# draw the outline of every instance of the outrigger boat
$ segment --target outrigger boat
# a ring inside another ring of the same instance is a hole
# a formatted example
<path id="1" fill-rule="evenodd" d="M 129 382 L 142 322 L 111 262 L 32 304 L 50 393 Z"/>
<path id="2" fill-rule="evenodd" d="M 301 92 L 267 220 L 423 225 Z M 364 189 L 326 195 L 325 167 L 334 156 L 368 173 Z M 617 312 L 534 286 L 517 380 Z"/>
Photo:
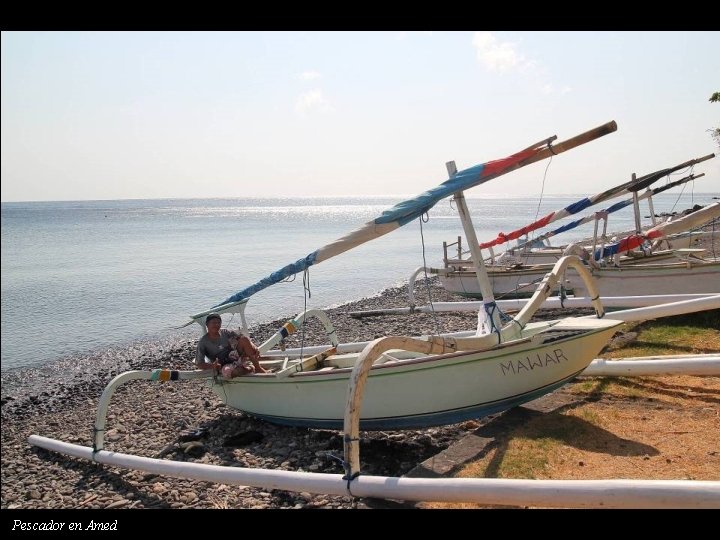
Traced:
<path id="1" fill-rule="evenodd" d="M 713 203 L 680 219 L 660 224 L 641 234 L 631 235 L 611 244 L 597 248 L 591 259 L 590 271 L 593 276 L 596 289 L 601 296 L 618 295 L 651 295 L 660 291 L 677 294 L 693 294 L 697 293 L 714 294 L 720 293 L 720 257 L 704 257 L 705 249 L 696 248 L 673 250 L 674 260 L 649 261 L 641 264 L 625 265 L 618 261 L 619 254 L 629 251 L 647 242 L 653 242 L 669 236 L 673 234 L 720 218 L 720 203 Z M 570 271 L 567 275 L 567 286 L 580 296 L 588 293 L 584 280 Z"/>
<path id="2" fill-rule="evenodd" d="M 589 273 L 577 257 L 565 257 L 549 272 L 528 305 L 512 319 L 501 319 L 480 257 L 476 257 L 479 286 L 487 292 L 477 329 L 457 335 L 416 337 L 390 335 L 361 347 L 339 344 L 332 325 L 325 313 L 315 309 L 298 315 L 258 348 L 266 355 L 312 316 L 322 320 L 331 343 L 321 348 L 303 350 L 304 354 L 292 358 L 281 351 L 274 353 L 281 358 L 264 363 L 274 372 L 212 381 L 212 390 L 231 407 L 278 424 L 337 429 L 343 426 L 349 384 L 355 376 L 365 392 L 359 426 L 365 430 L 414 428 L 452 423 L 501 411 L 554 390 L 582 372 L 622 323 L 602 318 L 604 311 L 598 299 L 594 304 L 598 316 L 595 320 L 571 319 L 534 323 L 528 322 L 568 266 L 588 278 L 588 288 L 593 291 Z M 459 172 L 449 163 L 450 179 L 415 198 L 399 203 L 365 226 L 287 266 L 206 311 L 191 317 L 201 326 L 210 312 L 243 314 L 249 296 L 329 258 L 393 230 L 423 215 L 443 198 L 453 195 L 468 237 L 476 238 L 462 192 L 503 174 L 557 154 L 616 130 L 614 121 L 564 142 L 552 144 L 557 137 L 546 139 L 504 159 L 481 164 Z"/>

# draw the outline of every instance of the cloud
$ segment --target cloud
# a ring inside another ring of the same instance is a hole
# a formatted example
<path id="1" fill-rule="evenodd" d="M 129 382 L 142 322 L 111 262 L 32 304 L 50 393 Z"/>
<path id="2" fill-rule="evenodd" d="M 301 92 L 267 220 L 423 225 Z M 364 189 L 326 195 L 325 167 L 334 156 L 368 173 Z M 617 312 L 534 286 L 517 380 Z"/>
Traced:
<path id="1" fill-rule="evenodd" d="M 490 32 L 476 32 L 473 37 L 472 43 L 476 47 L 478 59 L 489 71 L 507 71 L 528 66 L 529 64 L 521 53 L 517 49 L 517 45 L 511 42 L 499 42 L 497 38 Z"/>
<path id="2" fill-rule="evenodd" d="M 492 32 L 474 32 L 472 43 L 476 49 L 478 61 L 489 71 L 503 72 L 516 71 L 527 86 L 546 96 L 564 96 L 573 90 L 569 85 L 558 85 L 553 83 L 551 75 L 542 63 L 535 59 L 530 59 L 520 52 L 518 44 L 508 41 L 500 41 Z"/>
<path id="3" fill-rule="evenodd" d="M 310 70 L 312 71 L 306 71 L 301 74 L 300 73 L 300 78 L 307 81 L 317 79 L 321 77 L 321 75 L 319 72 Z"/>
<path id="4" fill-rule="evenodd" d="M 313 112 L 330 113 L 334 111 L 334 107 L 330 103 L 325 97 L 321 89 L 314 89 L 301 94 L 297 99 L 295 108 L 297 113 L 302 116 L 304 116 Z"/>

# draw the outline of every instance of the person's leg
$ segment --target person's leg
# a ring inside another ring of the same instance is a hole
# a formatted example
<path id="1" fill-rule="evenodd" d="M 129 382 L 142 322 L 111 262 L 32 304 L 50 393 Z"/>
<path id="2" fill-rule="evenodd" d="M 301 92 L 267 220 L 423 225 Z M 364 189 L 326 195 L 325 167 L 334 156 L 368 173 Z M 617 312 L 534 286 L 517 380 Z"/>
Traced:
<path id="1" fill-rule="evenodd" d="M 253 372 L 258 373 L 267 373 L 267 369 L 266 371 L 260 364 L 259 361 L 259 357 L 257 358 L 251 358 L 250 361 L 251 361 L 255 371 Z"/>
<path id="2" fill-rule="evenodd" d="M 236 376 L 235 372 L 234 363 L 230 363 L 222 366 L 221 371 L 222 376 L 226 379 L 230 379 Z"/>
<path id="3" fill-rule="evenodd" d="M 242 355 L 250 360 L 254 367 L 256 373 L 266 373 L 267 371 L 261 367 L 259 361 L 260 353 L 257 347 L 245 336 L 240 336 L 238 343 L 238 347 L 242 350 Z"/>
<path id="4" fill-rule="evenodd" d="M 235 364 L 237 364 L 234 370 L 234 377 L 240 376 L 252 373 L 252 370 L 247 368 L 243 366 L 242 362 L 238 362 Z"/>

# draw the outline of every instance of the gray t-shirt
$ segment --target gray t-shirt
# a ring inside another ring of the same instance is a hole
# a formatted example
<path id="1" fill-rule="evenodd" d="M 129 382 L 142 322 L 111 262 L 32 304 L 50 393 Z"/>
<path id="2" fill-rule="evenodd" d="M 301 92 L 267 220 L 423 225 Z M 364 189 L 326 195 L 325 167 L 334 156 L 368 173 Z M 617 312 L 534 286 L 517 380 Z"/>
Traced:
<path id="1" fill-rule="evenodd" d="M 212 362 L 218 359 L 222 365 L 228 361 L 228 355 L 231 350 L 229 338 L 234 333 L 226 329 L 220 329 L 220 335 L 217 339 L 213 340 L 206 334 L 200 338 L 197 348 L 195 363 L 201 366 L 205 361 L 206 355 Z"/>

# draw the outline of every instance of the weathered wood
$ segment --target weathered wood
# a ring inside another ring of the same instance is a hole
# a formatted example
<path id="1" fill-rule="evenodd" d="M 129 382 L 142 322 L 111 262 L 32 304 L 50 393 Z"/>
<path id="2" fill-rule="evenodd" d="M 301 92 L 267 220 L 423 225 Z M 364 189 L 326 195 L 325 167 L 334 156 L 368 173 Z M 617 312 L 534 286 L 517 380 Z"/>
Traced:
<path id="1" fill-rule="evenodd" d="M 321 364 L 323 360 L 336 353 L 336 347 L 330 347 L 330 348 L 322 352 L 316 354 L 305 359 L 301 362 L 292 365 L 274 374 L 275 378 L 283 378 L 298 372 L 313 370 L 318 368 Z"/>
<path id="2" fill-rule="evenodd" d="M 533 163 L 561 153 L 601 137 L 617 130 L 617 125 L 614 120 L 564 141 L 551 145 L 551 142 L 556 139 L 556 135 L 533 145 L 525 149 L 526 150 L 537 148 L 538 150 L 535 154 L 497 173 L 484 177 L 480 183 L 484 183 L 492 179 Z M 543 145 L 547 145 L 545 148 L 539 149 Z"/>

